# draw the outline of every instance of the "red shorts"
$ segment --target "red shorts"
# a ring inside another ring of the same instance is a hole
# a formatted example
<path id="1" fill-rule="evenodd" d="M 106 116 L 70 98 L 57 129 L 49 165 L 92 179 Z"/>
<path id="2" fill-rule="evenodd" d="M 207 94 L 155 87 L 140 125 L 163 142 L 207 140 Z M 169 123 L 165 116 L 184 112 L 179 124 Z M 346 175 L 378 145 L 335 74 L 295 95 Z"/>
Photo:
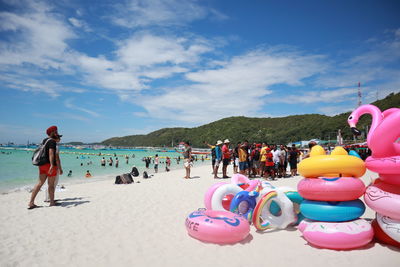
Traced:
<path id="1" fill-rule="evenodd" d="M 39 174 L 46 174 L 48 176 L 52 177 L 57 175 L 57 166 L 53 166 L 52 172 L 50 174 L 49 171 L 50 167 L 50 163 L 49 163 L 39 166 Z"/>

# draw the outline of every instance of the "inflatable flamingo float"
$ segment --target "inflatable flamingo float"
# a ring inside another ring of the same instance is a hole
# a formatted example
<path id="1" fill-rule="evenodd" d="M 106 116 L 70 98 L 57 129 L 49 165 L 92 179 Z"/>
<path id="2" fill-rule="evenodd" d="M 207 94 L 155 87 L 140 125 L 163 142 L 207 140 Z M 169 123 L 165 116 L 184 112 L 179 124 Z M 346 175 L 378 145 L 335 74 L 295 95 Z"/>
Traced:
<path id="1" fill-rule="evenodd" d="M 365 160 L 366 167 L 372 171 L 379 173 L 379 179 L 377 179 L 369 186 L 368 186 L 364 195 L 364 200 L 369 207 L 377 212 L 377 222 L 374 226 L 376 238 L 386 243 L 400 247 L 399 239 L 400 241 L 400 108 L 394 108 L 388 109 L 382 112 L 380 109 L 372 105 L 363 105 L 352 112 L 348 119 L 348 122 L 354 134 L 359 135 L 360 131 L 355 127 L 361 115 L 368 114 L 372 115 L 372 123 L 367 138 L 367 143 L 373 154 Z"/>

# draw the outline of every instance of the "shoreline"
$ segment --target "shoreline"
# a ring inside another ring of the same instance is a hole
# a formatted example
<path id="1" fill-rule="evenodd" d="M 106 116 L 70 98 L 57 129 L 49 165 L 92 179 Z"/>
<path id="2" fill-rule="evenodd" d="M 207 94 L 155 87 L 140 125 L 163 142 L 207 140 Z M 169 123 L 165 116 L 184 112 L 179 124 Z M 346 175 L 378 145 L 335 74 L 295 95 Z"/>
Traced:
<path id="1" fill-rule="evenodd" d="M 263 232 L 258 232 L 251 226 L 250 236 L 243 241 L 232 245 L 221 245 L 201 242 L 188 236 L 185 226 L 185 220 L 189 213 L 203 207 L 204 194 L 211 185 L 222 181 L 230 183 L 230 179 L 212 179 L 210 164 L 192 168 L 190 180 L 183 179 L 185 173 L 183 168 L 167 172 L 159 173 L 149 179 L 139 178 L 140 183 L 116 185 L 110 180 L 96 181 L 89 183 L 75 184 L 68 186 L 66 191 L 56 193 L 56 199 L 59 199 L 60 206 L 50 207 L 43 202 L 44 196 L 43 192 L 39 193 L 36 204 L 44 207 L 26 210 L 30 194 L 25 192 L 17 192 L 12 194 L 0 195 L 1 234 L 0 259 L 1 266 L 112 266 L 175 266 L 179 265 L 190 266 L 253 266 L 268 261 L 268 265 L 283 266 L 298 266 L 303 267 L 320 264 L 327 267 L 334 266 L 381 266 L 390 267 L 398 266 L 400 249 L 373 242 L 363 248 L 347 251 L 336 251 L 311 247 L 301 236 L 301 232 L 293 228 Z M 275 186 L 289 186 L 295 188 L 302 177 L 297 176 L 292 178 L 284 178 L 269 182 Z M 362 178 L 366 186 L 377 175 L 368 171 Z M 371 219 L 375 217 L 375 213 L 368 207 L 362 218 Z M 232 176 L 232 165 L 228 169 L 228 175 Z"/>
<path id="2" fill-rule="evenodd" d="M 115 176 L 128 172 L 124 172 L 122 164 L 120 169 L 115 169 L 114 168 L 115 172 L 107 174 L 95 175 L 89 178 L 81 177 L 68 177 L 64 169 L 64 174 L 60 176 L 59 185 L 63 185 L 70 186 L 76 184 L 82 184 L 96 182 L 98 181 L 111 180 L 115 181 Z M 34 186 L 37 182 L 38 177 L 35 178 L 34 182 L 28 183 L 19 186 L 5 187 L 7 186 L 0 187 L 0 195 L 13 193 L 18 192 L 30 192 Z M 146 171 L 150 175 L 156 175 L 154 168 L 146 168 L 141 166 L 137 166 L 139 172 L 139 176 L 135 179 L 142 178 L 143 172 Z M 181 169 L 184 171 L 183 164 L 171 164 L 169 172 Z M 196 162 L 194 168 L 206 165 L 211 162 L 207 161 L 202 162 L 200 161 Z M 166 173 L 165 168 L 165 164 L 161 164 L 162 170 L 160 167 L 157 174 Z M 43 189 L 47 183 L 42 187 L 41 192 Z"/>

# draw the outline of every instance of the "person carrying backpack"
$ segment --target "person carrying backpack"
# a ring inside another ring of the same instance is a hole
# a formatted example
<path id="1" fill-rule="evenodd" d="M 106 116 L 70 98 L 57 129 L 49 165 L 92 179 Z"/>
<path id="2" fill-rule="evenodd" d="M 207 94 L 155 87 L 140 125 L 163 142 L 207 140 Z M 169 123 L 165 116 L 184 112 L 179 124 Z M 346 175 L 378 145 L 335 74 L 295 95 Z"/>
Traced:
<path id="1" fill-rule="evenodd" d="M 38 150 L 36 150 L 32 159 L 34 165 L 37 165 L 39 169 L 39 180 L 37 184 L 33 188 L 29 204 L 28 205 L 28 209 L 33 209 L 37 207 L 34 203 L 35 199 L 43 184 L 48 180 L 48 187 L 50 202 L 50 206 L 55 206 L 54 196 L 55 186 L 55 180 L 58 171 L 61 176 L 63 172 L 60 163 L 59 163 L 57 167 L 57 162 L 60 162 L 59 158 L 56 153 L 56 148 L 57 146 L 56 139 L 61 137 L 63 135 L 59 135 L 57 126 L 50 126 L 46 131 L 48 137 L 43 140 L 41 145 Z"/>

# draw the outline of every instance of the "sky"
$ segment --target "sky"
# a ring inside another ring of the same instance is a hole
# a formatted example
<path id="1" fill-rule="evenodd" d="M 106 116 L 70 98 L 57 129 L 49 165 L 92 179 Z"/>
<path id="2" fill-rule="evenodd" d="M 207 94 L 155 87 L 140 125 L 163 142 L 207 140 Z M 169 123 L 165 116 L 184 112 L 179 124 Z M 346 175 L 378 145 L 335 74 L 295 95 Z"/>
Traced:
<path id="1" fill-rule="evenodd" d="M 195 127 L 230 116 L 273 117 L 313 113 L 333 115 L 352 110 L 357 106 L 357 85 L 361 83 L 362 103 L 370 103 L 400 89 L 400 1 L 338 0 L 271 1 L 265 0 L 236 1 L 232 0 L 125 0 L 121 1 L 81 0 L 38 1 L 33 0 L 0 0 L 0 143 L 12 142 L 16 143 L 37 142 L 44 138 L 47 127 L 57 125 L 64 141 L 99 142 L 111 137 L 146 133 L 166 127 Z"/>

